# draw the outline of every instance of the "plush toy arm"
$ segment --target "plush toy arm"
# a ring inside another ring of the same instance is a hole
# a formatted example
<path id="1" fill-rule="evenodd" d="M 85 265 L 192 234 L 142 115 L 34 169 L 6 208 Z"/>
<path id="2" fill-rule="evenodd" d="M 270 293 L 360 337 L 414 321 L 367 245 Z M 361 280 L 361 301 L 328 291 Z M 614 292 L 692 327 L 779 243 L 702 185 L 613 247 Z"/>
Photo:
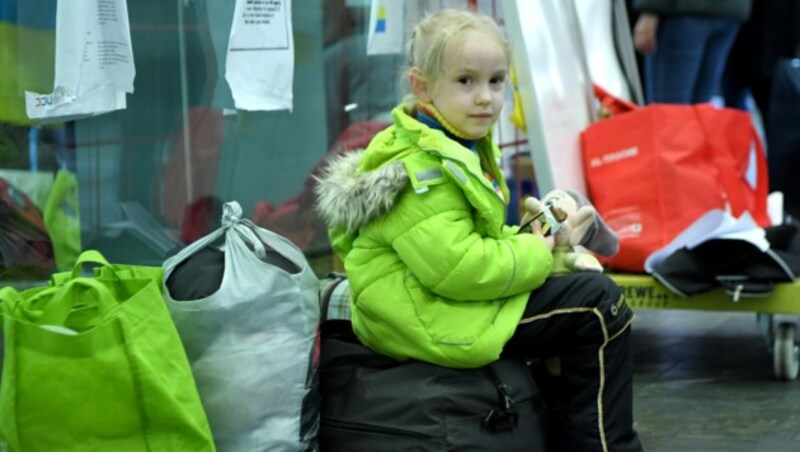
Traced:
<path id="1" fill-rule="evenodd" d="M 618 250 L 619 243 L 616 234 L 607 226 L 591 203 L 583 196 L 579 193 L 572 190 L 565 190 L 576 202 L 578 206 L 578 210 L 573 227 L 574 232 L 571 242 L 574 245 L 579 245 L 583 246 L 589 250 L 608 257 L 613 256 Z"/>
<path id="2" fill-rule="evenodd" d="M 603 273 L 603 267 L 596 257 L 588 253 L 572 252 L 565 256 L 565 263 L 567 267 L 572 269 L 573 272 L 592 272 Z"/>
<path id="3" fill-rule="evenodd" d="M 595 219 L 598 215 L 595 209 L 591 206 L 581 206 L 571 217 L 571 221 L 573 228 L 573 232 L 570 237 L 570 244 L 573 246 L 582 245 L 583 242 L 595 226 Z"/>
<path id="4" fill-rule="evenodd" d="M 554 260 L 554 265 L 550 276 L 555 276 L 580 272 L 593 272 L 602 273 L 603 269 L 602 265 L 594 255 L 587 253 L 572 251 L 570 247 L 565 245 L 556 247 L 553 252 Z"/>

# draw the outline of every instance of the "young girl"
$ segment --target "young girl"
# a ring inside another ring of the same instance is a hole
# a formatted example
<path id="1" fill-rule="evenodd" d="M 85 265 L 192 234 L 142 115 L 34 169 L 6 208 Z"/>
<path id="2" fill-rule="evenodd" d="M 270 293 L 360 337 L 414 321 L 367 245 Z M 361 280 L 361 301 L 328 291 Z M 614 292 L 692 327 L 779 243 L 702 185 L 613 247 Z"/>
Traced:
<path id="1" fill-rule="evenodd" d="M 544 237 L 538 227 L 528 234 L 504 225 L 509 192 L 498 164 L 499 151 L 490 134 L 502 108 L 510 55 L 510 46 L 493 19 L 467 11 L 445 10 L 425 18 L 415 29 L 409 45 L 411 96 L 391 113 L 394 124 L 377 135 L 364 152 L 350 153 L 332 160 L 317 184 L 318 210 L 330 228 L 331 244 L 344 261 L 351 288 L 353 330 L 361 341 L 371 349 L 399 360 L 417 359 L 448 367 L 478 368 L 498 359 L 502 353 L 532 359 L 560 356 L 561 374 L 539 384 L 551 400 L 558 426 L 555 435 L 560 451 L 641 450 L 632 419 L 632 367 L 628 344 L 628 327 L 633 317 L 614 282 L 600 274 L 577 274 L 547 279 L 552 267 L 552 237 Z"/>

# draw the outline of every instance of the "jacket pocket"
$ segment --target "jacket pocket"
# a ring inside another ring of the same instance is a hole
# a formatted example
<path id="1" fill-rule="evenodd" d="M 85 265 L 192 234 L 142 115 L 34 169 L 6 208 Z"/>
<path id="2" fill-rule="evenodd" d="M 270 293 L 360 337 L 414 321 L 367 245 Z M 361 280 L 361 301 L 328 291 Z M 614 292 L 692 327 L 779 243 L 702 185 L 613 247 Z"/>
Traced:
<path id="1" fill-rule="evenodd" d="M 416 315 L 420 323 L 435 344 L 468 347 L 478 340 L 491 326 L 497 317 L 502 303 L 495 301 L 458 301 L 439 296 L 421 284 L 417 278 L 408 272 L 404 281 L 415 310 Z"/>

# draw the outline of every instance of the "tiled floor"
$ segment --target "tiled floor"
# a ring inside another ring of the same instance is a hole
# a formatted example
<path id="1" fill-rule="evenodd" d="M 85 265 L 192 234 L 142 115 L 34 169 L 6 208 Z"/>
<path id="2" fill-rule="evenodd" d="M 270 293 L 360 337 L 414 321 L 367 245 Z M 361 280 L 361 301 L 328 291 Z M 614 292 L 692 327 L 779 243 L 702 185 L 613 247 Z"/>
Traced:
<path id="1" fill-rule="evenodd" d="M 775 380 L 771 355 L 753 313 L 735 313 L 691 311 L 646 310 L 638 310 L 632 333 L 635 371 L 634 379 L 636 424 L 646 452 L 669 451 L 800 451 L 800 380 L 788 382 Z M 797 316 L 775 316 L 774 321 L 798 321 Z"/>

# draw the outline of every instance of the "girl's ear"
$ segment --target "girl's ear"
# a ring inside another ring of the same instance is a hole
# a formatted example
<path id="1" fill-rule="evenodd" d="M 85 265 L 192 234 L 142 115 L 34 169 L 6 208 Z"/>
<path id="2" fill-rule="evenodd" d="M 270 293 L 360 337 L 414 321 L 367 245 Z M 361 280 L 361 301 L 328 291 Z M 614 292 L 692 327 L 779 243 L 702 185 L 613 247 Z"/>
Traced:
<path id="1" fill-rule="evenodd" d="M 424 102 L 430 103 L 432 99 L 430 91 L 430 87 L 424 76 L 422 71 L 419 67 L 415 66 L 409 70 L 409 83 L 414 96 Z"/>

